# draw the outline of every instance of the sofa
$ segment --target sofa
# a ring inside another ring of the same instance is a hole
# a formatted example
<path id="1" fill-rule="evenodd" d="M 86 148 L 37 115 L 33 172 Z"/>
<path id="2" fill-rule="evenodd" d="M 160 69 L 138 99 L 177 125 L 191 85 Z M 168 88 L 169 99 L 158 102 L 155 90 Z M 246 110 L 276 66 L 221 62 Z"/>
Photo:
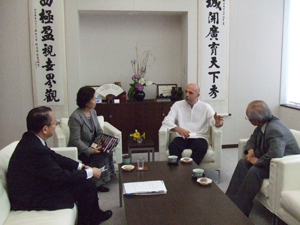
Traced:
<path id="1" fill-rule="evenodd" d="M 15 148 L 19 141 L 15 141 L 0 150 L 0 208 L 1 206 L 0 215 L 0 225 L 38 225 L 61 225 L 73 225 L 76 223 L 77 215 L 77 209 L 76 205 L 71 209 L 65 209 L 50 211 L 43 210 L 41 211 L 12 211 L 7 193 L 7 189 L 6 174 L 8 167 L 9 160 Z M 60 154 L 78 161 L 77 152 L 77 148 L 73 147 L 65 147 L 63 148 L 51 148 L 55 151 Z"/>
<path id="2" fill-rule="evenodd" d="M 281 197 L 281 192 L 285 189 L 289 182 L 293 182 L 297 183 L 296 180 L 298 180 L 300 180 L 293 176 L 298 173 L 299 175 L 300 163 L 300 155 L 293 155 L 289 156 L 285 156 L 281 158 L 274 158 L 271 160 L 269 177 L 268 179 L 264 179 L 261 188 L 259 192 L 256 196 L 256 199 L 266 207 L 273 215 L 273 221 L 276 220 L 275 215 L 277 215 L 276 211 L 278 211 L 279 204 Z M 290 160 L 297 161 L 299 165 L 299 169 L 295 170 L 293 173 L 287 172 L 283 176 L 283 168 L 282 164 L 287 164 Z M 240 139 L 238 146 L 238 160 L 245 156 L 244 153 L 244 148 L 248 139 Z M 291 131 L 295 138 L 300 147 L 300 131 L 295 130 L 291 129 Z M 298 187 L 300 188 L 300 182 L 298 181 Z M 300 198 L 297 199 L 300 201 Z M 299 214 L 300 217 L 300 211 Z"/>
<path id="3" fill-rule="evenodd" d="M 105 121 L 103 116 L 98 116 L 98 120 L 102 129 L 105 134 L 116 137 L 120 140 L 118 144 L 115 148 L 113 153 L 114 165 L 116 172 L 118 169 L 118 164 L 123 162 L 122 161 L 122 132 L 109 123 Z M 61 118 L 58 125 L 57 124 L 53 138 L 54 146 L 59 147 L 66 147 L 68 144 L 70 133 L 68 123 L 69 118 Z"/>
<path id="4" fill-rule="evenodd" d="M 212 126 L 210 128 L 209 146 L 207 152 L 200 165 L 201 168 L 206 170 L 214 170 L 218 171 L 218 182 L 220 182 L 221 161 L 222 151 L 222 130 L 219 128 Z M 165 126 L 161 126 L 159 130 L 159 160 L 162 161 L 167 161 L 167 157 L 169 156 L 169 152 L 168 148 L 169 144 L 176 136 L 176 132 L 170 130 L 166 127 Z M 190 149 L 185 149 L 182 154 L 182 157 L 190 157 L 190 156 L 192 152 Z"/>

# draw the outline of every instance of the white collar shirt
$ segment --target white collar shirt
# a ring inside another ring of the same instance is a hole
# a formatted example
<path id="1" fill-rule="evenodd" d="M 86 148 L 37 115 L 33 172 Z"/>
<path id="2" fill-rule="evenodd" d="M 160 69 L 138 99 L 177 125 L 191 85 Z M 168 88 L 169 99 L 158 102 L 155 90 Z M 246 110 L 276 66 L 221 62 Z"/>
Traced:
<path id="1" fill-rule="evenodd" d="M 189 131 L 191 135 L 192 134 L 190 138 L 205 138 L 208 142 L 209 136 L 209 126 L 214 126 L 215 122 L 214 115 L 215 113 L 212 107 L 208 104 L 199 100 L 192 107 L 184 100 L 178 101 L 173 104 L 170 111 L 163 121 L 162 124 L 170 130 L 178 126 Z M 177 136 L 181 136 L 177 133 L 176 134 Z"/>

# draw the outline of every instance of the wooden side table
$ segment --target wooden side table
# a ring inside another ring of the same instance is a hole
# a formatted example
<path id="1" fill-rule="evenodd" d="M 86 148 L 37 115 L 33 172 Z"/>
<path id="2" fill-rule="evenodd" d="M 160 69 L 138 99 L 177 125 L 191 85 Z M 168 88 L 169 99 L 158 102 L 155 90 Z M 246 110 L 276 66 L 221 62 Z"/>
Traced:
<path id="1" fill-rule="evenodd" d="M 152 139 L 148 137 L 145 140 L 144 138 L 142 143 L 138 143 L 136 140 L 135 142 L 131 136 L 129 136 L 128 139 L 128 153 L 130 158 L 130 162 L 132 162 L 132 155 L 133 153 L 137 153 L 148 152 L 148 162 L 150 162 L 150 151 L 152 151 L 152 161 L 155 161 L 155 157 L 154 155 L 155 149 L 155 145 Z"/>

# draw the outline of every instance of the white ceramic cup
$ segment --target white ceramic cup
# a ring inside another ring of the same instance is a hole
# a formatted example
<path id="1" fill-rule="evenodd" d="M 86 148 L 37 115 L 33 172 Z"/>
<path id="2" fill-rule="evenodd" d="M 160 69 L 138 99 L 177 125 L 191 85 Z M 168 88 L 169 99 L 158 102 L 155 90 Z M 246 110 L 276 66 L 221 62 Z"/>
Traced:
<path id="1" fill-rule="evenodd" d="M 176 163 L 178 158 L 179 157 L 175 155 L 172 155 L 168 156 L 168 162 L 171 163 Z"/>
<path id="2" fill-rule="evenodd" d="M 199 178 L 202 177 L 202 176 L 204 172 L 204 170 L 200 168 L 195 168 L 197 169 L 193 169 L 192 175 L 195 177 Z"/>

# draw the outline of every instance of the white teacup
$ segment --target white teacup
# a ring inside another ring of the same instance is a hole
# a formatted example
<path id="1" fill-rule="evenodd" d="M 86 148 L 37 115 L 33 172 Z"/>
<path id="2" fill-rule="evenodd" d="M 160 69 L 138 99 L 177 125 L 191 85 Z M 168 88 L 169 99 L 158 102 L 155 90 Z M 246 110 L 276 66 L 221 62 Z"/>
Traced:
<path id="1" fill-rule="evenodd" d="M 168 162 L 171 163 L 177 163 L 178 156 L 174 155 L 170 155 L 169 157 L 168 155 Z"/>
<path id="2" fill-rule="evenodd" d="M 195 168 L 197 169 L 193 169 L 192 176 L 195 177 L 199 178 L 202 177 L 202 176 L 204 172 L 204 170 L 200 168 Z"/>

